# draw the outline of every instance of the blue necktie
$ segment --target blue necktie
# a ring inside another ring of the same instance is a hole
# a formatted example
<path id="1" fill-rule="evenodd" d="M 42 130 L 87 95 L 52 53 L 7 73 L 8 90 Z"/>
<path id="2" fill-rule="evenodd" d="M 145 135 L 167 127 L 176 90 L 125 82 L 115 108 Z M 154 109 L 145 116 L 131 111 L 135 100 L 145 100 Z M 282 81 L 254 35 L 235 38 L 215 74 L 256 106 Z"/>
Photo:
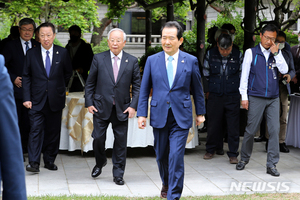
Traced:
<path id="1" fill-rule="evenodd" d="M 26 53 L 29 48 L 29 44 L 28 46 L 29 42 L 27 41 L 25 42 L 26 48 Z"/>
<path id="2" fill-rule="evenodd" d="M 49 77 L 51 65 L 49 54 L 51 52 L 47 51 L 46 52 L 47 56 L 46 54 L 45 66 L 46 72 L 48 77 Z"/>
<path id="3" fill-rule="evenodd" d="M 172 87 L 173 81 L 173 69 L 172 60 L 175 59 L 171 56 L 169 56 L 168 59 L 167 72 L 169 83 L 170 88 Z"/>

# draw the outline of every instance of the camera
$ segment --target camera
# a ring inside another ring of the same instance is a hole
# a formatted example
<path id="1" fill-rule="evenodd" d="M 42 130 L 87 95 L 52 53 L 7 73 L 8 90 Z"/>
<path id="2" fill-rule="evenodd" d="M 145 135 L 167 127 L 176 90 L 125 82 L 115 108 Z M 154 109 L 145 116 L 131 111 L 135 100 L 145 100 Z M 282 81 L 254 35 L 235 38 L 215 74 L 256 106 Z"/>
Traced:
<path id="1" fill-rule="evenodd" d="M 282 79 L 282 82 L 285 86 L 287 83 L 287 77 L 285 77 Z"/>

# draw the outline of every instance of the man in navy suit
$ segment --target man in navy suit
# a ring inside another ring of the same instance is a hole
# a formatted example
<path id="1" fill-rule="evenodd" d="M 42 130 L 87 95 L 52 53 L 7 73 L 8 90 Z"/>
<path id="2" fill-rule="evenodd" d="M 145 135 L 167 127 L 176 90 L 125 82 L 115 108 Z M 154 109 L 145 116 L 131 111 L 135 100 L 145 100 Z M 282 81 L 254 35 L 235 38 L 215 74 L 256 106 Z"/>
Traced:
<path id="1" fill-rule="evenodd" d="M 22 76 L 24 64 L 26 53 L 28 49 L 33 48 L 39 45 L 39 43 L 32 39 L 35 28 L 35 23 L 32 19 L 28 18 L 23 18 L 19 23 L 19 30 L 20 36 L 18 39 L 7 42 L 3 51 L 3 55 L 5 58 L 6 66 L 8 70 L 9 75 L 14 87 L 14 94 L 17 111 L 19 128 L 20 130 L 22 145 L 23 149 L 23 153 L 27 152 L 28 137 L 30 129 L 28 113 L 28 109 L 23 106 L 22 81 Z"/>
<path id="2" fill-rule="evenodd" d="M 15 108 L 15 102 L 13 92 L 13 86 L 9 79 L 10 79 L 9 75 L 6 68 L 4 66 L 4 59 L 2 55 L 0 55 L 0 105 L 1 103 L 0 110 L 0 189 L 1 187 L 1 181 L 3 181 L 3 189 L 2 200 L 25 200 L 27 199 L 26 195 L 25 176 L 23 165 L 22 156 L 21 142 L 20 137 L 19 130 L 16 119 L 17 115 Z"/>
<path id="3" fill-rule="evenodd" d="M 106 165 L 107 161 L 105 152 L 106 129 L 111 122 L 115 139 L 114 141 L 112 158 L 113 168 L 113 181 L 118 185 L 124 185 L 124 181 L 123 177 L 126 163 L 127 141 L 128 118 L 134 117 L 137 106 L 140 84 L 140 73 L 137 58 L 123 51 L 123 49 L 126 43 L 126 35 L 122 29 L 114 28 L 108 34 L 108 45 L 110 50 L 96 55 L 94 56 L 86 84 L 85 91 L 85 106 L 88 107 L 89 112 L 93 114 L 93 119 L 94 129 L 92 135 L 94 140 L 93 143 L 93 149 L 95 154 L 96 164 L 92 171 L 91 176 L 94 178 L 100 175 L 102 171 L 102 167 Z M 132 99 L 130 96 L 130 86 L 132 86 Z"/>
<path id="4" fill-rule="evenodd" d="M 142 80 L 137 112 L 139 128 L 145 128 L 148 111 L 148 101 L 150 89 L 153 89 L 152 99 L 150 105 L 150 124 L 153 128 L 154 138 L 154 147 L 156 154 L 156 158 L 163 186 L 161 192 L 161 197 L 169 199 L 179 199 L 181 195 L 183 187 L 184 171 L 184 155 L 186 142 L 190 127 L 192 127 L 193 120 L 191 94 L 193 95 L 196 115 L 196 124 L 199 125 L 205 120 L 204 116 L 205 112 L 203 88 L 202 90 L 201 79 L 197 58 L 189 54 L 180 51 L 179 48 L 183 41 L 182 34 L 183 30 L 177 21 L 169 21 L 163 26 L 161 38 L 162 46 L 164 51 L 148 57 L 144 71 Z"/>
<path id="5" fill-rule="evenodd" d="M 65 88 L 72 74 L 72 69 L 70 57 L 66 49 L 53 44 L 55 36 L 55 28 L 53 24 L 48 22 L 40 25 L 39 32 L 39 37 L 42 44 L 34 48 L 29 50 L 26 57 L 23 75 L 23 105 L 29 109 L 29 116 L 31 128 L 29 135 L 28 151 L 29 163 L 26 167 L 26 170 L 32 172 L 39 172 L 40 158 L 42 152 L 45 168 L 52 170 L 57 170 L 57 167 L 54 163 L 56 157 L 59 149 L 59 144 L 61 125 L 62 110 L 65 106 Z"/>

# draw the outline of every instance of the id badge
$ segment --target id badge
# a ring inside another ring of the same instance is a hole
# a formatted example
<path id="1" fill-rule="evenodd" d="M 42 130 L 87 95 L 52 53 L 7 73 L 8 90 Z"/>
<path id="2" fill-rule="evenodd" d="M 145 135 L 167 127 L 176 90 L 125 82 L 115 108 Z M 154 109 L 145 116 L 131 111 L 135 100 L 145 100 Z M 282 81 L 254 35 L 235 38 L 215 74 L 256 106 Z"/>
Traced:
<path id="1" fill-rule="evenodd" d="M 275 71 L 276 63 L 272 63 L 271 65 L 271 69 L 273 74 L 273 78 L 276 79 L 277 79 L 277 76 Z"/>

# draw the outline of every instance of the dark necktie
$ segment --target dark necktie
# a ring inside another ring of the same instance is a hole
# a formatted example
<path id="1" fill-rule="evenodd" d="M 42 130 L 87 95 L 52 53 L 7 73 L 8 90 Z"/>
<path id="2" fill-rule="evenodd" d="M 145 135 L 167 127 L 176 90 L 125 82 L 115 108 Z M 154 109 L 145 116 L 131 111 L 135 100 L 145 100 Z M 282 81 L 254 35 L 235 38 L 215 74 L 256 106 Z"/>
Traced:
<path id="1" fill-rule="evenodd" d="M 26 48 L 26 53 L 29 48 L 29 42 L 27 41 L 25 42 Z"/>
<path id="2" fill-rule="evenodd" d="M 51 66 L 51 64 L 49 54 L 51 52 L 47 51 L 46 52 L 47 56 L 46 54 L 45 66 L 46 72 L 48 77 L 49 77 Z"/>

